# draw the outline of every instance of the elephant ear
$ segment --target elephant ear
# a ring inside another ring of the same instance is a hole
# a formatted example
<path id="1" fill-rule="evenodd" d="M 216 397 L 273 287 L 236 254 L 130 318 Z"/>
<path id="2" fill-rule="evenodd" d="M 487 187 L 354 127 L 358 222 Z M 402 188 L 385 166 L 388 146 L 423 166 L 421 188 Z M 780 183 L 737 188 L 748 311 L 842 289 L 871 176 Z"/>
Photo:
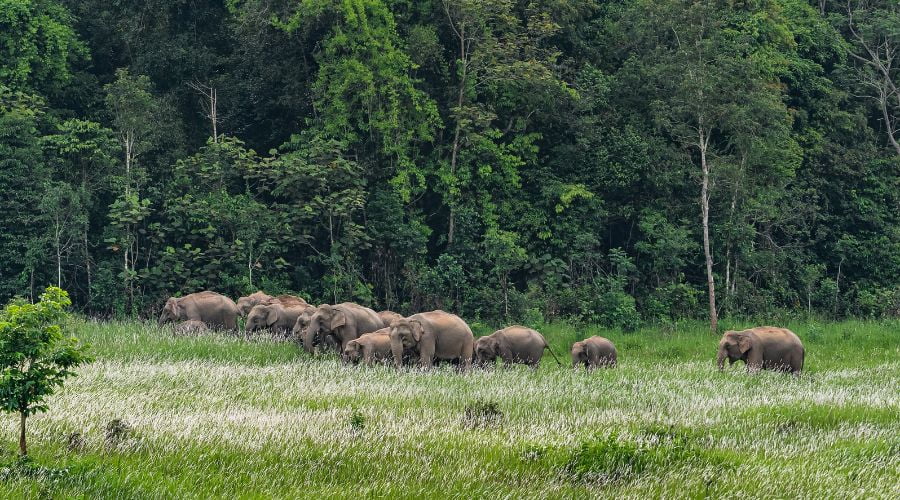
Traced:
<path id="1" fill-rule="evenodd" d="M 422 337 L 424 333 L 424 328 L 420 321 L 415 320 L 410 321 L 413 338 L 417 343 L 420 342 Z"/>
<path id="2" fill-rule="evenodd" d="M 500 339 L 498 335 L 496 335 L 489 339 L 488 344 L 488 345 L 492 351 L 495 355 L 500 352 Z"/>
<path id="3" fill-rule="evenodd" d="M 742 354 L 748 352 L 752 347 L 752 339 L 750 335 L 746 333 L 742 333 L 738 338 L 738 346 Z"/>
<path id="4" fill-rule="evenodd" d="M 346 325 L 347 321 L 347 317 L 346 312 L 341 309 L 335 308 L 334 307 L 333 312 L 331 319 L 330 328 L 333 331 L 340 327 Z"/>
<path id="5" fill-rule="evenodd" d="M 278 309 L 274 306 L 271 305 L 267 307 L 266 322 L 267 326 L 272 326 L 278 319 Z"/>
<path id="6" fill-rule="evenodd" d="M 180 299 L 176 298 L 169 299 L 169 303 L 171 306 L 171 312 L 175 318 L 180 318 L 184 309 L 181 303 Z"/>

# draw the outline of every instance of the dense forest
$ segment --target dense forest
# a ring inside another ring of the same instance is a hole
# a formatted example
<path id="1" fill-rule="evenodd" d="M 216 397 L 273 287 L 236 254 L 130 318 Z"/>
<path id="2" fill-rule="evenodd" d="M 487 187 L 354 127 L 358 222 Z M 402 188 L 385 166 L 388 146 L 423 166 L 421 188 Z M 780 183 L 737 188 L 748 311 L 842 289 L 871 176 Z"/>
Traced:
<path id="1" fill-rule="evenodd" d="M 90 315 L 149 315 L 169 296 L 209 288 L 234 297 L 257 290 L 299 294 L 313 302 L 353 301 L 403 312 L 443 307 L 473 318 L 521 320 L 558 317 L 631 329 L 641 322 L 687 317 L 763 315 L 786 309 L 831 317 L 900 315 L 900 7 L 896 1 L 770 0 L 145 0 L 0 0 L 0 304 L 15 295 L 34 298 L 50 283 L 68 289 L 76 306 Z"/>

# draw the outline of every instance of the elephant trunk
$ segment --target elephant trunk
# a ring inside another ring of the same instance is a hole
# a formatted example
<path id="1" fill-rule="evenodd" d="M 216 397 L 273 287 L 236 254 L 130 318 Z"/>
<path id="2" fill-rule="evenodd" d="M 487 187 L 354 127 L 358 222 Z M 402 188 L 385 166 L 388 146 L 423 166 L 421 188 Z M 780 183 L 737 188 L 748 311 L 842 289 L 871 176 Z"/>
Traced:
<path id="1" fill-rule="evenodd" d="M 391 350 L 394 360 L 396 367 L 401 367 L 403 363 L 403 356 L 404 350 L 402 342 L 399 338 L 391 338 L 390 342 L 391 346 Z"/>
<path id="2" fill-rule="evenodd" d="M 718 351 L 717 358 L 717 365 L 720 372 L 724 369 L 724 363 L 726 355 L 726 353 L 724 347 L 720 347 Z"/>

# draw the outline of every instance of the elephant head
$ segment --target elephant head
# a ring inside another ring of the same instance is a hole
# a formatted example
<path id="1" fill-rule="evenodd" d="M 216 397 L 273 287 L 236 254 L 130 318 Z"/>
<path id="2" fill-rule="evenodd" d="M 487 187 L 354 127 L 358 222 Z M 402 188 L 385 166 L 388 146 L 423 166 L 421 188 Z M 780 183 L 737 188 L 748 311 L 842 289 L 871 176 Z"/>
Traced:
<path id="1" fill-rule="evenodd" d="M 359 363 L 362 357 L 362 348 L 357 340 L 352 340 L 348 342 L 343 352 L 342 358 L 345 363 L 355 364 Z"/>
<path id="2" fill-rule="evenodd" d="M 580 341 L 574 343 L 571 350 L 571 353 L 573 368 L 577 367 L 582 364 L 586 363 L 588 361 L 586 348 L 584 342 Z"/>
<path id="3" fill-rule="evenodd" d="M 729 359 L 729 364 L 733 364 L 736 360 L 746 359 L 747 353 L 752 347 L 753 341 L 751 332 L 745 331 L 726 331 L 720 341 L 717 356 L 717 364 L 720 371 L 724 368 L 724 361 L 726 357 Z"/>
<path id="4" fill-rule="evenodd" d="M 279 315 L 279 307 L 271 304 L 269 305 L 257 305 L 252 308 L 248 314 L 245 326 L 245 330 L 247 333 L 271 327 L 278 319 Z"/>
<path id="5" fill-rule="evenodd" d="M 500 353 L 500 340 L 494 335 L 478 338 L 475 344 L 474 349 L 475 363 L 481 366 L 486 366 L 492 363 Z"/>
<path id="6" fill-rule="evenodd" d="M 313 339 L 320 339 L 324 343 L 330 343 L 328 337 L 335 337 L 336 330 L 347 324 L 348 320 L 346 311 L 339 307 L 326 304 L 319 307 L 310 319 L 307 336 Z M 340 346 L 340 341 L 336 343 Z"/>
<path id="7" fill-rule="evenodd" d="M 401 366 L 404 359 L 404 353 L 418 353 L 418 345 L 424 334 L 424 327 L 420 321 L 402 318 L 393 321 L 390 326 L 389 336 L 390 336 L 391 351 L 395 361 L 396 366 Z"/>
<path id="8" fill-rule="evenodd" d="M 258 291 L 248 296 L 240 297 L 236 304 L 241 315 L 246 317 L 253 307 L 259 304 L 266 304 L 271 302 L 272 297 L 261 291 Z"/>
<path id="9" fill-rule="evenodd" d="M 316 309 L 311 307 L 299 315 L 292 330 L 293 336 L 301 342 L 304 337 L 308 328 L 312 316 Z"/>
<path id="10" fill-rule="evenodd" d="M 162 311 L 158 321 L 159 326 L 168 322 L 172 322 L 181 319 L 181 315 L 183 314 L 183 308 L 180 303 L 179 299 L 173 297 L 168 299 Z"/>

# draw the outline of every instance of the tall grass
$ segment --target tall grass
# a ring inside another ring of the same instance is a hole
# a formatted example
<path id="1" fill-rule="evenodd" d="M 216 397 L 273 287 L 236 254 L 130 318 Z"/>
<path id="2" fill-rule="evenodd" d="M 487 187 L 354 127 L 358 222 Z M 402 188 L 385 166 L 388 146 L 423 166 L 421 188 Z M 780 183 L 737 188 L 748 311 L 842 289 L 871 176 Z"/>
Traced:
<path id="1" fill-rule="evenodd" d="M 293 345 L 266 338 L 244 339 L 223 335 L 176 337 L 149 324 L 76 322 L 72 325 L 79 337 L 93 344 L 97 358 L 50 401 L 50 412 L 34 418 L 29 429 L 34 459 L 42 468 L 12 466 L 0 470 L 0 497 L 164 498 L 261 497 L 503 497 L 815 497 L 900 498 L 900 328 L 897 322 L 789 323 L 807 346 L 807 371 L 799 378 L 770 373 L 747 375 L 740 367 L 719 374 L 714 366 L 716 339 L 699 323 L 627 333 L 555 324 L 541 326 L 556 353 L 566 359 L 571 341 L 598 333 L 615 341 L 620 351 L 620 367 L 588 374 L 555 365 L 548 357 L 538 371 L 518 368 L 456 374 L 448 366 L 429 372 L 343 366 L 332 358 L 310 358 Z M 9 464 L 15 448 L 15 418 L 6 416 L 0 429 Z M 113 444 L 106 439 L 105 426 L 113 419 L 124 419 L 134 430 Z M 70 451 L 66 443 L 73 432 L 83 435 L 84 446 Z"/>

